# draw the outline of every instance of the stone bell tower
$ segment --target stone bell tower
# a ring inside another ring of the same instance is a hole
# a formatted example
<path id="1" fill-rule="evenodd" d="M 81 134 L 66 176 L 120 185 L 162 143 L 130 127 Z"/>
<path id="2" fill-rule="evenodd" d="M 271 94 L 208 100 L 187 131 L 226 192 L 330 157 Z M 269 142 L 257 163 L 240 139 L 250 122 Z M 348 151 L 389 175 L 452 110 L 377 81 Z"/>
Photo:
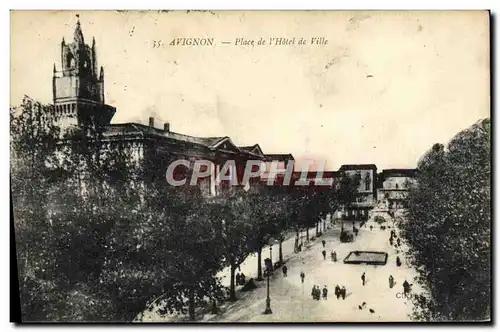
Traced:
<path id="1" fill-rule="evenodd" d="M 63 129 L 73 126 L 80 126 L 87 124 L 105 125 L 109 124 L 116 110 L 114 107 L 105 104 L 104 95 L 104 71 L 102 66 L 98 71 L 95 40 L 93 38 L 91 47 L 85 43 L 78 14 L 78 18 L 74 32 L 72 43 L 66 43 L 63 36 L 61 47 L 61 70 L 57 71 L 54 63 L 53 80 L 53 97 L 55 116 L 60 125 Z"/>

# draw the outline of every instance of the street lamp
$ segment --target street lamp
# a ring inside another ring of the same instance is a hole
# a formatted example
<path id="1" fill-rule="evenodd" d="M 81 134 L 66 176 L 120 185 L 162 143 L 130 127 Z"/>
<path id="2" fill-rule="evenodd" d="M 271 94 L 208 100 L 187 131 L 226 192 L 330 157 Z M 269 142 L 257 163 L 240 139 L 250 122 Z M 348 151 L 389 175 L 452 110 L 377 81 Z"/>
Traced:
<path id="1" fill-rule="evenodd" d="M 268 243 L 269 243 L 269 247 L 270 257 L 269 263 L 266 267 L 267 281 L 267 293 L 266 304 L 266 308 L 263 314 L 272 314 L 272 312 L 270 304 L 271 303 L 270 296 L 270 276 L 272 268 L 272 246 L 275 242 L 274 238 L 270 237 Z"/>

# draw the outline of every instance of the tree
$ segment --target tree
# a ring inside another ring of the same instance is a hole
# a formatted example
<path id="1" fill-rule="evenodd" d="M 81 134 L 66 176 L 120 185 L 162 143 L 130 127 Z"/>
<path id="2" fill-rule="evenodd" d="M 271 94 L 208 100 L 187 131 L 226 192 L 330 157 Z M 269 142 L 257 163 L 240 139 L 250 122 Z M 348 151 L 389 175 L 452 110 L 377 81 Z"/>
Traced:
<path id="1" fill-rule="evenodd" d="M 361 180 L 361 176 L 357 173 L 353 175 L 349 175 L 348 173 L 344 172 L 340 175 L 336 188 L 336 200 L 340 206 L 344 207 L 345 209 L 349 209 L 356 200 L 359 185 Z"/>
<path id="2" fill-rule="evenodd" d="M 417 297 L 417 318 L 429 320 L 471 320 L 489 318 L 490 312 L 491 288 L 490 284 L 491 196 L 490 182 L 491 178 L 490 150 L 491 128 L 489 119 L 485 119 L 456 135 L 448 144 L 446 150 L 443 145 L 436 144 L 420 160 L 417 171 L 417 185 L 410 189 L 406 222 L 402 223 L 403 234 L 412 248 L 412 261 L 418 268 L 420 281 L 428 287 L 429 298 Z"/>
<path id="3" fill-rule="evenodd" d="M 166 182 L 158 181 L 154 183 L 145 183 L 144 189 L 147 193 L 145 206 L 136 213 L 137 220 L 132 220 L 126 215 L 120 224 L 115 226 L 110 234 L 108 244 L 110 248 L 102 282 L 106 285 L 105 289 L 113 289 L 111 298 L 119 299 L 120 307 L 116 314 L 122 313 L 127 321 L 131 321 L 142 311 L 155 305 L 160 307 L 159 313 L 188 313 L 191 320 L 195 319 L 195 307 L 203 303 L 206 297 L 215 300 L 222 299 L 222 287 L 215 274 L 222 268 L 222 251 L 216 225 L 212 224 L 209 214 L 198 188 L 187 186 L 175 188 L 167 186 Z"/>
<path id="4" fill-rule="evenodd" d="M 233 187 L 229 192 L 227 197 L 225 197 L 214 204 L 212 209 L 215 222 L 218 223 L 218 227 L 222 244 L 222 256 L 224 260 L 224 264 L 230 267 L 230 291 L 229 298 L 232 302 L 236 300 L 235 285 L 235 271 L 245 260 L 252 251 L 251 247 L 254 242 L 254 238 L 252 220 L 250 212 L 252 208 L 250 199 L 243 191 Z"/>
<path id="5" fill-rule="evenodd" d="M 12 193 L 14 218 L 14 227 L 16 242 L 16 252 L 19 275 L 19 288 L 22 320 L 38 321 L 57 317 L 55 313 L 59 308 L 58 304 L 66 300 L 67 293 L 57 291 L 56 284 L 43 278 L 51 273 L 50 269 L 54 256 L 52 248 L 55 238 L 51 228 L 51 221 L 46 208 L 49 202 L 48 194 L 55 181 L 53 174 L 57 173 L 56 162 L 56 148 L 59 129 L 46 115 L 50 113 L 51 107 L 34 101 L 26 96 L 19 107 L 10 109 L 11 189 Z"/>
<path id="6" fill-rule="evenodd" d="M 268 244 L 268 240 L 272 237 L 283 238 L 282 233 L 283 227 L 286 227 L 282 220 L 286 220 L 285 209 L 285 204 L 284 197 L 276 192 L 264 187 L 257 192 L 248 195 L 248 199 L 250 204 L 251 209 L 249 212 L 253 227 L 252 232 L 252 241 L 250 245 L 251 250 L 256 251 L 258 256 L 257 263 L 257 280 L 263 280 L 262 273 L 262 248 Z"/>

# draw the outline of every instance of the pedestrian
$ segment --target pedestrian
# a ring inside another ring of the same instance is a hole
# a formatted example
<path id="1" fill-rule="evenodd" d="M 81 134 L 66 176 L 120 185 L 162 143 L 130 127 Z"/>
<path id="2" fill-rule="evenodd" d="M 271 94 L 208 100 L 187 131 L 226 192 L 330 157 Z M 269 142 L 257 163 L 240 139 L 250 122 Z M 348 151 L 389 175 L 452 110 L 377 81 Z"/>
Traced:
<path id="1" fill-rule="evenodd" d="M 337 260 L 337 255 L 335 250 L 333 253 L 333 261 L 336 262 Z"/>
<path id="2" fill-rule="evenodd" d="M 285 277 L 287 277 L 287 269 L 286 265 L 283 265 L 282 270 L 284 278 Z"/>
<path id="3" fill-rule="evenodd" d="M 302 271 L 300 274 L 301 282 L 304 283 L 305 275 L 306 274 Z"/>
<path id="4" fill-rule="evenodd" d="M 335 288 L 335 294 L 337 298 L 338 299 L 339 299 L 341 291 L 339 285 L 336 285 Z"/>
<path id="5" fill-rule="evenodd" d="M 389 240 L 391 247 L 393 245 L 394 241 L 393 242 L 393 237 L 391 236 Z"/>
<path id="6" fill-rule="evenodd" d="M 404 294 L 407 295 L 410 291 L 410 286 L 411 286 L 407 281 L 406 279 L 405 282 L 403 284 Z"/>
<path id="7" fill-rule="evenodd" d="M 245 275 L 242 273 L 241 272 L 240 279 L 240 285 L 244 285 L 245 283 Z"/>
<path id="8" fill-rule="evenodd" d="M 394 279 L 392 275 L 390 275 L 389 280 L 389 287 L 392 289 L 394 285 Z"/>
<path id="9" fill-rule="evenodd" d="M 328 292 L 327 286 L 325 285 L 322 291 L 324 301 L 325 300 L 327 300 L 327 296 Z"/>
<path id="10" fill-rule="evenodd" d="M 316 289 L 316 285 L 313 285 L 311 293 L 312 298 L 315 299 Z"/>
<path id="11" fill-rule="evenodd" d="M 235 277 L 236 285 L 239 285 L 240 284 L 240 280 L 241 276 L 240 273 L 237 273 Z"/>
<path id="12" fill-rule="evenodd" d="M 346 294 L 346 289 L 344 285 L 341 290 L 342 295 L 342 299 L 345 300 Z"/>
<path id="13" fill-rule="evenodd" d="M 324 250 L 323 249 L 322 254 L 324 258 L 325 261 L 326 259 L 326 251 Z"/>
<path id="14" fill-rule="evenodd" d="M 331 259 L 333 262 L 334 258 L 334 253 L 332 250 L 331 255 Z"/>
<path id="15" fill-rule="evenodd" d="M 318 285 L 316 288 L 316 300 L 319 301 L 321 297 L 321 291 Z"/>
<path id="16" fill-rule="evenodd" d="M 364 286 L 366 281 L 366 278 L 365 273 L 364 271 L 361 277 L 362 281 L 362 285 Z"/>
<path id="17" fill-rule="evenodd" d="M 374 226 L 370 225 L 370 229 L 372 232 L 373 228 L 373 227 Z"/>
<path id="18" fill-rule="evenodd" d="M 322 241 L 323 248 L 325 248 L 326 242 L 327 241 L 323 240 Z"/>
<path id="19" fill-rule="evenodd" d="M 398 236 L 397 242 L 398 248 L 401 244 L 400 239 Z"/>
<path id="20" fill-rule="evenodd" d="M 399 257 L 400 256 L 397 256 L 396 260 L 396 264 L 399 268 L 402 264 L 401 261 Z"/>

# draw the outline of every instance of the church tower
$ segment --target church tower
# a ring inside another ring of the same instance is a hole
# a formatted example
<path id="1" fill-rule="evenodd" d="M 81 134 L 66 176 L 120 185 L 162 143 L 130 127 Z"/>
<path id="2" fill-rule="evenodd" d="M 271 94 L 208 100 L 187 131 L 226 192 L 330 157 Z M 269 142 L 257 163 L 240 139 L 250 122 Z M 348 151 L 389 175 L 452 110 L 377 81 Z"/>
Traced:
<path id="1" fill-rule="evenodd" d="M 98 71 L 95 40 L 93 38 L 91 47 L 85 43 L 79 19 L 77 14 L 78 18 L 74 32 L 72 43 L 66 43 L 63 36 L 61 44 L 61 71 L 56 71 L 56 66 L 54 63 L 53 82 L 53 97 L 55 116 L 62 128 L 67 128 L 71 126 L 81 126 L 85 124 L 108 125 L 116 111 L 114 107 L 105 104 L 104 93 L 104 71 L 102 66 Z"/>

